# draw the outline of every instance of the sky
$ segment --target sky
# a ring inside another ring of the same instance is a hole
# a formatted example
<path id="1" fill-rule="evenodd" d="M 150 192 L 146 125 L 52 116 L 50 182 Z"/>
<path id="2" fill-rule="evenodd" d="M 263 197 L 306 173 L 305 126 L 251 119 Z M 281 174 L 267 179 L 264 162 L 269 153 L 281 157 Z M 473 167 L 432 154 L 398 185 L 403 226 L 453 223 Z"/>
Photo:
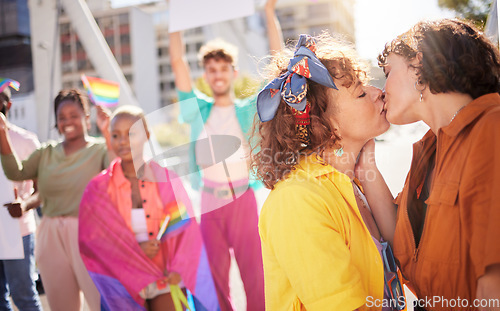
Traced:
<path id="1" fill-rule="evenodd" d="M 443 10 L 438 7 L 436 0 L 356 0 L 355 12 L 357 49 L 360 56 L 366 59 L 376 59 L 379 53 L 383 50 L 385 43 L 391 40 L 398 35 L 404 32 L 417 22 L 421 20 L 429 20 L 448 17 L 454 17 L 453 12 Z"/>
<path id="2" fill-rule="evenodd" d="M 407 30 L 415 23 L 423 19 L 434 19 L 446 17 L 453 17 L 452 12 L 441 10 L 437 4 L 437 0 L 347 0 L 350 1 L 356 1 L 355 10 L 355 21 L 357 44 L 358 52 L 362 58 L 375 60 L 377 56 L 381 51 L 386 43 L 399 34 Z M 111 0 L 113 6 L 123 6 L 149 2 L 148 0 Z"/>

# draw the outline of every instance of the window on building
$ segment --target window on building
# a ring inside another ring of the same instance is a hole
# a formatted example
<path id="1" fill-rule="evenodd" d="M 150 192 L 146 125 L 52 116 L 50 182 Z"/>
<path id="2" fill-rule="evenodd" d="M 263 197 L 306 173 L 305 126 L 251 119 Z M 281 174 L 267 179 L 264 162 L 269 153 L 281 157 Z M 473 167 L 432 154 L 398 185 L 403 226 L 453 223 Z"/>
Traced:
<path id="1" fill-rule="evenodd" d="M 98 24 L 102 32 L 107 32 L 105 31 L 113 30 L 113 21 L 112 17 L 102 17 L 98 19 Z"/>
<path id="2" fill-rule="evenodd" d="M 330 8 L 330 4 L 328 3 L 313 3 L 308 6 L 308 16 L 314 16 L 316 20 L 317 19 L 329 18 Z"/>
<path id="3" fill-rule="evenodd" d="M 61 69 L 63 73 L 68 73 L 73 71 L 73 66 L 71 61 L 65 61 L 67 62 L 62 62 L 61 65 Z"/>
<path id="4" fill-rule="evenodd" d="M 161 92 L 165 91 L 165 84 L 166 83 L 162 82 L 160 84 L 160 90 Z"/>
<path id="5" fill-rule="evenodd" d="M 123 13 L 119 15 L 118 16 L 118 21 L 119 25 L 124 25 L 129 24 L 129 14 L 127 13 Z"/>
<path id="6" fill-rule="evenodd" d="M 124 65 L 130 65 L 131 63 L 131 57 L 130 53 L 125 53 L 121 55 L 121 64 Z"/>
<path id="7" fill-rule="evenodd" d="M 71 46 L 70 42 L 61 42 L 61 53 L 63 58 L 71 58 Z"/>
<path id="8" fill-rule="evenodd" d="M 69 35 L 70 33 L 70 24 L 68 23 L 64 23 L 60 24 L 60 34 L 63 35 Z"/>
<path id="9" fill-rule="evenodd" d="M 80 41 L 77 38 L 76 45 L 76 49 L 77 53 L 82 52 L 84 52 L 84 49 Z"/>
<path id="10" fill-rule="evenodd" d="M 201 42 L 197 42 L 195 45 L 195 50 L 197 54 L 200 50 L 202 46 L 202 43 Z"/>
<path id="11" fill-rule="evenodd" d="M 130 36 L 127 32 L 126 34 L 121 34 L 120 37 L 120 42 L 122 45 L 129 44 L 130 44 Z"/>
<path id="12" fill-rule="evenodd" d="M 78 71 L 86 69 L 87 65 L 87 63 L 86 59 L 79 59 L 81 60 L 77 60 L 77 69 Z"/>
<path id="13" fill-rule="evenodd" d="M 91 61 L 87 59 L 86 61 L 86 65 L 85 69 L 88 70 L 92 70 L 94 69 L 93 65 Z"/>
<path id="14" fill-rule="evenodd" d="M 0 35 L 9 35 L 16 34 L 18 30 L 18 21 L 17 6 L 16 1 L 0 1 L 1 8 L 0 13 Z"/>

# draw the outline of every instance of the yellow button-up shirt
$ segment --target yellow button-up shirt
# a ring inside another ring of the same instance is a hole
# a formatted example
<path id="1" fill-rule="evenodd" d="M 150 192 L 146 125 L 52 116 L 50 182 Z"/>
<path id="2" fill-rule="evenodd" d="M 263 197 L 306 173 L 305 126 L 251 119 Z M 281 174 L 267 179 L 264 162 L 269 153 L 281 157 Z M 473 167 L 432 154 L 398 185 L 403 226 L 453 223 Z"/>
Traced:
<path id="1" fill-rule="evenodd" d="M 261 235 L 264 269 L 266 310 L 272 311 L 279 310 L 352 310 L 356 309 L 367 310 L 378 302 L 382 303 L 384 286 L 384 275 L 381 257 L 357 207 L 352 185 L 349 177 L 326 164 L 322 164 L 323 160 L 314 154 L 302 159 L 286 180 L 280 181 L 271 192 L 264 205 L 259 219 L 259 231 Z M 381 310 L 373 306 L 373 310 Z"/>

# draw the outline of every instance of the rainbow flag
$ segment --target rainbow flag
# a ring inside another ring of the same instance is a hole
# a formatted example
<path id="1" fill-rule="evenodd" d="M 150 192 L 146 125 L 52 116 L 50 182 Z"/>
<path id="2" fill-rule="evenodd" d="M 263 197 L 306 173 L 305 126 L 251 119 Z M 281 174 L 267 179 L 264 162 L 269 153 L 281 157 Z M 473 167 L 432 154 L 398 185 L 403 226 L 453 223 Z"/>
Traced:
<path id="1" fill-rule="evenodd" d="M 115 160 L 108 169 L 92 179 L 87 186 L 81 200 L 79 212 L 79 249 L 84 263 L 101 296 L 101 311 L 146 310 L 140 292 L 148 285 L 164 278 L 164 270 L 175 271 L 180 274 L 186 288 L 192 295 L 192 302 L 196 311 L 219 311 L 220 309 L 208 259 L 199 227 L 195 219 L 179 219 L 180 215 L 194 216 L 190 201 L 180 179 L 176 174 L 165 169 L 153 162 L 151 166 L 156 177 L 169 176 L 169 181 L 157 183 L 157 188 L 163 207 L 162 214 L 169 216 L 166 227 L 170 227 L 169 234 L 164 236 L 160 242 L 161 250 L 164 255 L 164 262 L 161 268 L 145 255 L 137 242 L 135 235 L 113 202 L 109 192 L 113 167 L 121 165 L 119 160 Z M 180 203 L 175 203 L 178 197 Z"/>
<path id="2" fill-rule="evenodd" d="M 91 101 L 95 105 L 110 107 L 118 104 L 119 94 L 119 84 L 115 82 L 94 77 L 88 77 L 82 74 L 81 79 Z"/>
<path id="3" fill-rule="evenodd" d="M 1 78 L 0 76 L 0 92 L 1 92 L 8 86 L 12 87 L 14 90 L 19 91 L 20 85 L 21 84 L 17 81 L 12 79 L 5 78 Z"/>
<path id="4" fill-rule="evenodd" d="M 184 226 L 189 224 L 190 220 L 190 217 L 187 212 L 185 205 L 181 203 L 177 204 L 176 202 L 172 202 L 166 206 L 168 213 L 165 218 L 169 217 L 167 225 L 163 232 L 159 232 L 161 237 L 157 240 L 161 240 L 169 234 L 176 232 Z M 163 219 L 162 224 L 163 225 L 166 219 Z"/>

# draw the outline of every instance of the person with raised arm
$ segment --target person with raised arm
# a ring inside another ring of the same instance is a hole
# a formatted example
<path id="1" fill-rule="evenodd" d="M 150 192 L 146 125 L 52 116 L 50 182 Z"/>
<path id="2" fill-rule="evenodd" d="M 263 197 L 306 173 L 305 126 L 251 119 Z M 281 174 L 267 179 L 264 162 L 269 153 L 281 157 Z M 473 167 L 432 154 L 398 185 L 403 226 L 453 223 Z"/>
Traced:
<path id="1" fill-rule="evenodd" d="M 0 178 L 0 182 L 2 191 L 0 196 L 4 204 L 8 209 L 10 217 L 19 219 L 24 253 L 24 258 L 16 259 L 0 260 L 0 310 L 12 310 L 12 306 L 9 300 L 9 295 L 17 307 L 22 310 L 33 311 L 40 311 L 42 307 L 36 287 L 36 270 L 34 254 L 36 222 L 33 209 L 40 205 L 39 195 L 36 189 L 36 181 L 28 180 L 14 183 L 8 180 L 2 172 Z M 31 132 L 16 126 L 11 122 L 7 123 L 9 137 L 13 143 L 17 154 L 24 159 L 40 146 L 37 136 Z M 0 94 L 0 111 L 7 118 L 12 105 L 10 88 L 6 87 Z M 6 239 L 18 238 L 18 236 L 10 235 Z"/>
<path id="2" fill-rule="evenodd" d="M 230 249 L 234 251 L 247 297 L 247 310 L 264 310 L 264 288 L 261 251 L 257 225 L 258 221 L 258 209 L 253 188 L 257 187 L 258 183 L 250 178 L 248 137 L 256 111 L 254 96 L 241 100 L 235 98 L 233 86 L 237 73 L 237 52 L 235 47 L 225 42 L 219 41 L 208 42 L 199 52 L 199 57 L 204 69 L 204 76 L 213 94 L 212 98 L 206 96 L 194 89 L 185 55 L 185 49 L 180 33 L 170 33 L 170 58 L 181 109 L 181 120 L 191 126 L 190 168 L 192 173 L 192 186 L 196 189 L 201 187 L 201 228 L 214 278 L 222 311 L 234 309 L 230 301 L 229 274 L 231 260 Z M 230 135 L 236 137 L 241 143 L 236 152 L 222 162 L 214 163 L 210 156 L 213 146 L 203 143 L 217 135 Z M 276 0 L 270 0 L 266 3 L 265 11 L 270 51 L 279 51 L 283 45 L 281 33 L 275 13 Z M 199 170 L 203 175 L 203 180 L 200 179 Z"/>
<path id="3" fill-rule="evenodd" d="M 81 197 L 88 182 L 109 164 L 108 155 L 108 145 L 104 139 L 89 136 L 87 130 L 90 126 L 89 106 L 87 99 L 78 89 L 60 90 L 54 101 L 54 109 L 57 130 L 63 137 L 61 142 L 49 141 L 36 150 L 27 158 L 21 161 L 15 153 L 8 135 L 8 125 L 3 114 L 0 114 L 0 149 L 2 166 L 5 174 L 10 180 L 17 181 L 37 179 L 39 194 L 42 204 L 43 218 L 37 229 L 35 252 L 36 262 L 40 272 L 51 311 L 79 311 L 82 304 L 82 290 L 90 310 L 95 311 L 100 310 L 99 294 L 88 273 L 80 256 L 78 245 L 78 210 Z M 98 117 L 97 124 L 103 135 L 109 142 L 109 116 L 106 110 L 98 106 Z"/>

